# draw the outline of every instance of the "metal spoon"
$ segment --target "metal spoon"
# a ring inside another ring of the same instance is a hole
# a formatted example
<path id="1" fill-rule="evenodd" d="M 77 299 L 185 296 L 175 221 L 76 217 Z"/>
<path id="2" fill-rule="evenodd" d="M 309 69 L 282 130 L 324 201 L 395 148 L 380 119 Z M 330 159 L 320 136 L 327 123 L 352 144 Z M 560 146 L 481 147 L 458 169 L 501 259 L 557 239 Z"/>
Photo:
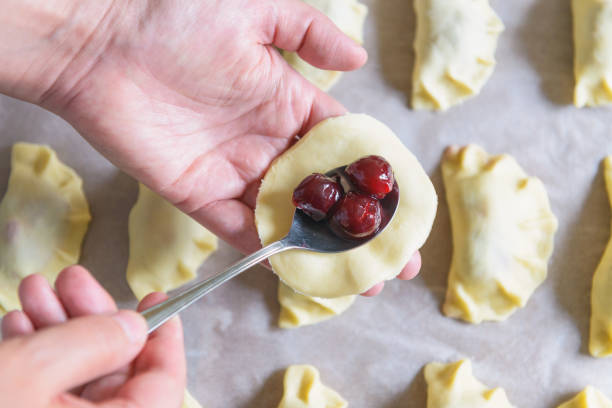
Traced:
<path id="1" fill-rule="evenodd" d="M 382 232 L 392 219 L 399 203 L 399 188 L 396 181 L 393 190 L 381 200 L 382 212 L 381 225 L 376 233 L 368 237 L 359 239 L 340 236 L 332 231 L 327 222 L 316 222 L 299 209 L 295 211 L 290 231 L 287 236 L 247 256 L 224 271 L 206 280 L 196 284 L 180 293 L 142 312 L 148 324 L 148 333 L 152 332 L 172 317 L 177 314 L 214 289 L 249 268 L 275 254 L 291 249 L 299 249 L 324 253 L 336 253 L 346 251 L 360 246 L 366 243 Z M 338 178 L 347 192 L 351 183 L 344 171 L 347 166 L 342 166 L 330 171 L 325 174 L 333 178 Z"/>

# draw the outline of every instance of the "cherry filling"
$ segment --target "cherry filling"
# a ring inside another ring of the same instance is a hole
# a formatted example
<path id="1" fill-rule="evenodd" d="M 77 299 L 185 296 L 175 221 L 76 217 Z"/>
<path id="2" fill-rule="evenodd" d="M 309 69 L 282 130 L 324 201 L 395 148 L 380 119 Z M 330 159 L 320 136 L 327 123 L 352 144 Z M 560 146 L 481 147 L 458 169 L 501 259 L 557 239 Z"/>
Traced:
<path id="1" fill-rule="evenodd" d="M 339 181 L 319 173 L 312 174 L 304 179 L 294 191 L 292 199 L 294 205 L 317 222 L 326 218 L 331 217 L 331 228 L 340 235 L 346 235 L 356 238 L 364 238 L 376 233 L 380 227 L 382 219 L 382 207 L 380 201 L 394 188 L 394 174 L 390 165 L 383 157 L 372 155 L 361 158 L 345 168 L 346 177 L 342 177 L 342 186 Z M 349 191 L 344 195 L 343 185 Z"/>
<path id="2" fill-rule="evenodd" d="M 389 163 L 383 157 L 372 155 L 360 159 L 354 162 L 347 167 L 345 171 L 348 175 L 359 191 L 372 195 L 378 199 L 382 199 L 392 190 L 394 183 L 394 177 L 392 169 Z"/>
<path id="3" fill-rule="evenodd" d="M 304 179 L 294 191 L 292 199 L 294 205 L 316 221 L 320 221 L 326 217 L 332 208 L 342 197 L 342 188 L 340 184 L 331 178 L 319 173 L 314 173 Z"/>
<path id="4" fill-rule="evenodd" d="M 342 231 L 352 237 L 361 238 L 371 235 L 377 231 L 381 223 L 382 215 L 382 210 L 380 202 L 375 198 L 363 193 L 349 192 L 342 199 L 332 217 L 333 221 L 342 229 Z"/>

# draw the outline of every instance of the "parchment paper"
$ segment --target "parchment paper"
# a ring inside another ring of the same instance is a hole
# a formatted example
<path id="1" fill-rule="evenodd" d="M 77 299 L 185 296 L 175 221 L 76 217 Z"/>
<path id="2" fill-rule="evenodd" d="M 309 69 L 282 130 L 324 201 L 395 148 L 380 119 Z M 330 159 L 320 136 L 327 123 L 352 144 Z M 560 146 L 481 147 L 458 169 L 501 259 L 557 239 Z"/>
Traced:
<path id="1" fill-rule="evenodd" d="M 353 407 L 425 407 L 426 393 L 421 367 L 431 360 L 451 361 L 465 356 L 473 359 L 475 375 L 490 386 L 503 386 L 514 406 L 528 408 L 553 407 L 591 383 L 612 397 L 612 360 L 597 360 L 587 355 L 590 283 L 592 275 L 609 237 L 610 214 L 599 161 L 612 150 L 611 109 L 577 110 L 570 105 L 573 85 L 570 0 L 492 0 L 492 5 L 507 26 L 498 46 L 496 71 L 480 96 L 443 114 L 415 112 L 407 108 L 413 61 L 414 16 L 411 0 L 370 0 L 365 40 L 370 59 L 365 69 L 345 75 L 331 93 L 352 111 L 368 113 L 388 124 L 417 156 L 433 179 L 441 201 L 433 231 L 423 250 L 422 276 L 411 282 L 390 281 L 381 295 L 372 299 L 360 298 L 344 315 L 322 324 L 295 330 L 277 329 L 276 276 L 262 268 L 255 268 L 218 289 L 183 314 L 189 367 L 189 388 L 205 407 L 275 407 L 281 397 L 283 369 L 293 363 L 311 363 L 320 369 L 323 381 L 341 393 Z M 440 307 L 443 298 L 452 247 L 448 212 L 438 163 L 444 146 L 477 142 L 491 152 L 513 154 L 528 173 L 540 177 L 547 187 L 560 226 L 548 278 L 524 308 L 504 323 L 472 326 L 441 316 Z M 85 242 L 82 263 L 90 268 L 125 308 L 135 304 L 124 278 L 128 252 L 127 215 L 137 195 L 137 184 L 108 163 L 59 118 L 32 106 L 4 97 L 0 99 L 0 191 L 6 190 L 11 143 L 22 140 L 51 144 L 62 160 L 82 174 L 94 217 Z M 225 244 L 201 269 L 201 277 L 214 273 L 239 258 L 239 254 Z"/>

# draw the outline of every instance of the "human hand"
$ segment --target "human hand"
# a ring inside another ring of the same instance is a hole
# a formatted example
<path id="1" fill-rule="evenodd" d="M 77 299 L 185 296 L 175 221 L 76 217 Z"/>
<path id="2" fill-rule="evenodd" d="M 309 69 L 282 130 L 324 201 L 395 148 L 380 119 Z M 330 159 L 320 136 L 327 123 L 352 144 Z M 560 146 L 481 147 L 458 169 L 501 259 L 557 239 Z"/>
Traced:
<path id="1" fill-rule="evenodd" d="M 4 340 L 0 344 L 0 359 L 2 366 L 0 373 L 0 406 L 15 408 L 71 407 L 86 408 L 100 407 L 167 408 L 180 406 L 185 388 L 185 362 L 181 324 L 177 317 L 172 319 L 147 338 L 145 320 L 133 311 L 118 311 L 112 298 L 85 269 L 79 266 L 72 266 L 61 272 L 56 281 L 54 291 L 43 276 L 34 275 L 27 276 L 20 285 L 19 294 L 24 311 L 11 311 L 2 319 L 2 335 Z M 139 311 L 165 299 L 165 294 L 155 293 L 148 296 L 139 304 Z"/>
<path id="2" fill-rule="evenodd" d="M 28 98 L 65 118 L 98 150 L 120 168 L 156 191 L 222 238 L 246 254 L 260 248 L 253 211 L 260 180 L 273 159 L 282 153 L 293 141 L 323 119 L 345 113 L 345 109 L 336 101 L 303 78 L 286 63 L 274 47 L 297 52 L 302 59 L 322 69 L 353 70 L 363 65 L 368 57 L 365 50 L 345 35 L 325 16 L 299 0 L 227 0 L 205 1 L 181 0 L 134 0 L 129 2 L 110 2 L 99 20 L 91 19 L 90 27 L 81 27 L 72 19 L 64 26 L 81 30 L 54 30 L 57 48 L 65 42 L 71 45 L 66 62 L 51 65 L 65 67 L 52 78 L 39 81 L 51 85 Z M 418 273 L 420 261 L 417 255 L 398 277 L 411 278 Z M 373 296 L 383 288 L 380 283 L 366 293 Z M 37 72 L 30 63 L 27 72 Z"/>

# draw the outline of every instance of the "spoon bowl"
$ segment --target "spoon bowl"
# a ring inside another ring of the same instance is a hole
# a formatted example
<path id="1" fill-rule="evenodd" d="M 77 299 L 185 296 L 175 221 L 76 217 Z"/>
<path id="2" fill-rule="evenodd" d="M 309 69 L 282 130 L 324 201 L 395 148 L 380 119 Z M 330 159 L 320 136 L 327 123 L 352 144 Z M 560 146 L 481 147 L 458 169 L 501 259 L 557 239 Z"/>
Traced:
<path id="1" fill-rule="evenodd" d="M 390 222 L 394 216 L 399 203 L 399 187 L 395 181 L 392 191 L 385 196 L 380 202 L 382 209 L 381 224 L 377 231 L 372 235 L 362 238 L 353 238 L 337 234 L 326 221 L 316 221 L 299 209 L 295 210 L 290 230 L 287 236 L 281 240 L 287 242 L 288 248 L 301 249 L 324 253 L 335 253 L 342 252 L 356 248 L 370 241 L 382 232 Z M 339 179 L 343 187 L 350 187 L 351 184 L 345 172 L 346 166 L 342 166 L 325 173 L 325 175 L 332 178 Z"/>
<path id="2" fill-rule="evenodd" d="M 334 231 L 327 220 L 315 221 L 299 209 L 295 211 L 289 233 L 283 238 L 245 257 L 224 271 L 204 281 L 197 283 L 165 301 L 142 312 L 147 322 L 149 333 L 211 291 L 235 276 L 275 254 L 292 249 L 298 249 L 322 253 L 337 253 L 347 251 L 361 246 L 375 238 L 386 228 L 393 218 L 399 203 L 399 188 L 396 181 L 393 188 L 380 202 L 382 210 L 380 226 L 374 234 L 363 238 L 353 238 L 346 236 L 342 236 Z M 353 185 L 345 172 L 346 166 L 342 166 L 329 171 L 324 175 L 337 179 L 348 192 Z"/>

